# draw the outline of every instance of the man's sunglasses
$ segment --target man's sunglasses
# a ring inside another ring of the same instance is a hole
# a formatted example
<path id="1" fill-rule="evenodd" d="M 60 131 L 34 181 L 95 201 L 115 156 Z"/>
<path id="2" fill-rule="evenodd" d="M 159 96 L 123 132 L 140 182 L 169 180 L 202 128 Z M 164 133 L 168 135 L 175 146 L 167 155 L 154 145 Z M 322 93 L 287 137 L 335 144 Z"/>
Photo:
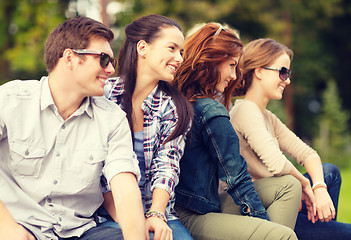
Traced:
<path id="1" fill-rule="evenodd" d="M 286 81 L 289 77 L 290 79 L 291 74 L 291 70 L 287 69 L 288 68 L 283 67 L 280 69 L 271 68 L 267 67 L 261 67 L 264 69 L 279 71 L 279 78 L 284 81 Z"/>
<path id="2" fill-rule="evenodd" d="M 88 55 L 99 55 L 100 57 L 100 65 L 102 68 L 106 68 L 109 64 L 110 62 L 115 69 L 117 65 L 117 59 L 109 56 L 109 55 L 103 52 L 98 52 L 85 49 L 72 49 L 73 52 L 77 54 Z"/>

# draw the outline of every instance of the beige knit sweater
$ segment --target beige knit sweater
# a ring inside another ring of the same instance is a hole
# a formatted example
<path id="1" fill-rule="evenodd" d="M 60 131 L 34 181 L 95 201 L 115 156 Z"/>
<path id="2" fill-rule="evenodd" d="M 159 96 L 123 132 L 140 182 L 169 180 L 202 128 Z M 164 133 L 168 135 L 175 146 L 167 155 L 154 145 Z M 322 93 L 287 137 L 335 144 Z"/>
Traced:
<path id="1" fill-rule="evenodd" d="M 291 162 L 286 157 L 283 152 L 296 159 L 299 164 L 303 165 L 308 159 L 315 158 L 319 158 L 317 152 L 307 145 L 282 123 L 275 114 L 266 109 L 263 114 L 255 103 L 244 99 L 238 99 L 235 103 L 230 112 L 231 122 L 238 135 L 240 143 L 240 152 L 247 162 L 248 170 L 254 180 L 266 177 L 284 175 L 288 174 L 293 166 Z"/>

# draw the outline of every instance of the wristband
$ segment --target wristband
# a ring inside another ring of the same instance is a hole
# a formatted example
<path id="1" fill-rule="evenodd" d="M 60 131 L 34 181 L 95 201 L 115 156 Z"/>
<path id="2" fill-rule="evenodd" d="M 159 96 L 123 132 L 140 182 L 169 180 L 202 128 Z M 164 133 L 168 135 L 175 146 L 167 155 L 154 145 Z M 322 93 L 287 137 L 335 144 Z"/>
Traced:
<path id="1" fill-rule="evenodd" d="M 318 188 L 322 187 L 326 189 L 327 189 L 327 185 L 323 182 L 315 182 L 317 183 L 313 184 L 312 189 L 314 191 Z"/>
<path id="2" fill-rule="evenodd" d="M 161 212 L 155 210 L 151 210 L 147 212 L 146 211 L 145 216 L 146 218 L 155 217 L 156 217 L 162 220 L 167 223 L 167 220 L 165 214 L 164 214 Z"/>

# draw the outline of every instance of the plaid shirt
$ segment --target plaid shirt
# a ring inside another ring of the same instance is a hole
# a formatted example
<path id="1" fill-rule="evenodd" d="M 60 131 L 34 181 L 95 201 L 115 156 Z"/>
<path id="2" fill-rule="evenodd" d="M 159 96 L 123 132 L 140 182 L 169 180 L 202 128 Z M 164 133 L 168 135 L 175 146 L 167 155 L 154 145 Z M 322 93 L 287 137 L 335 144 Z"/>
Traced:
<path id="1" fill-rule="evenodd" d="M 174 130 L 178 119 L 175 105 L 171 97 L 165 94 L 156 87 L 144 101 L 141 107 L 144 113 L 144 120 L 143 127 L 144 139 L 143 143 L 145 162 L 146 167 L 145 172 L 146 181 L 145 186 L 145 198 L 146 212 L 150 209 L 152 202 L 152 193 L 155 188 L 159 188 L 163 189 L 169 193 L 170 199 L 167 205 L 165 214 L 168 220 L 179 219 L 174 209 L 175 197 L 174 188 L 178 184 L 180 171 L 179 166 L 179 162 L 184 153 L 185 143 L 185 136 L 180 136 L 166 143 L 164 142 L 171 134 Z M 112 78 L 107 81 L 111 88 L 108 92 L 107 97 L 111 100 L 120 105 L 123 92 L 124 92 L 123 84 L 121 83 L 119 78 Z"/>

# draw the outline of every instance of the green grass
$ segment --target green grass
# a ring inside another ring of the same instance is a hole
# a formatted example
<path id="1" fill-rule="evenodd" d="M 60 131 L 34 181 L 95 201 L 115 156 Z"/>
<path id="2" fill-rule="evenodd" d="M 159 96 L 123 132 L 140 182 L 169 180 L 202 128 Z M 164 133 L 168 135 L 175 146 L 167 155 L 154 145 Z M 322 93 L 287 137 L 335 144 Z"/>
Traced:
<path id="1" fill-rule="evenodd" d="M 351 168 L 347 168 L 349 169 L 345 169 L 341 170 L 342 182 L 341 186 L 341 190 L 339 200 L 339 204 L 338 215 L 337 220 L 341 222 L 347 223 L 351 223 Z"/>

